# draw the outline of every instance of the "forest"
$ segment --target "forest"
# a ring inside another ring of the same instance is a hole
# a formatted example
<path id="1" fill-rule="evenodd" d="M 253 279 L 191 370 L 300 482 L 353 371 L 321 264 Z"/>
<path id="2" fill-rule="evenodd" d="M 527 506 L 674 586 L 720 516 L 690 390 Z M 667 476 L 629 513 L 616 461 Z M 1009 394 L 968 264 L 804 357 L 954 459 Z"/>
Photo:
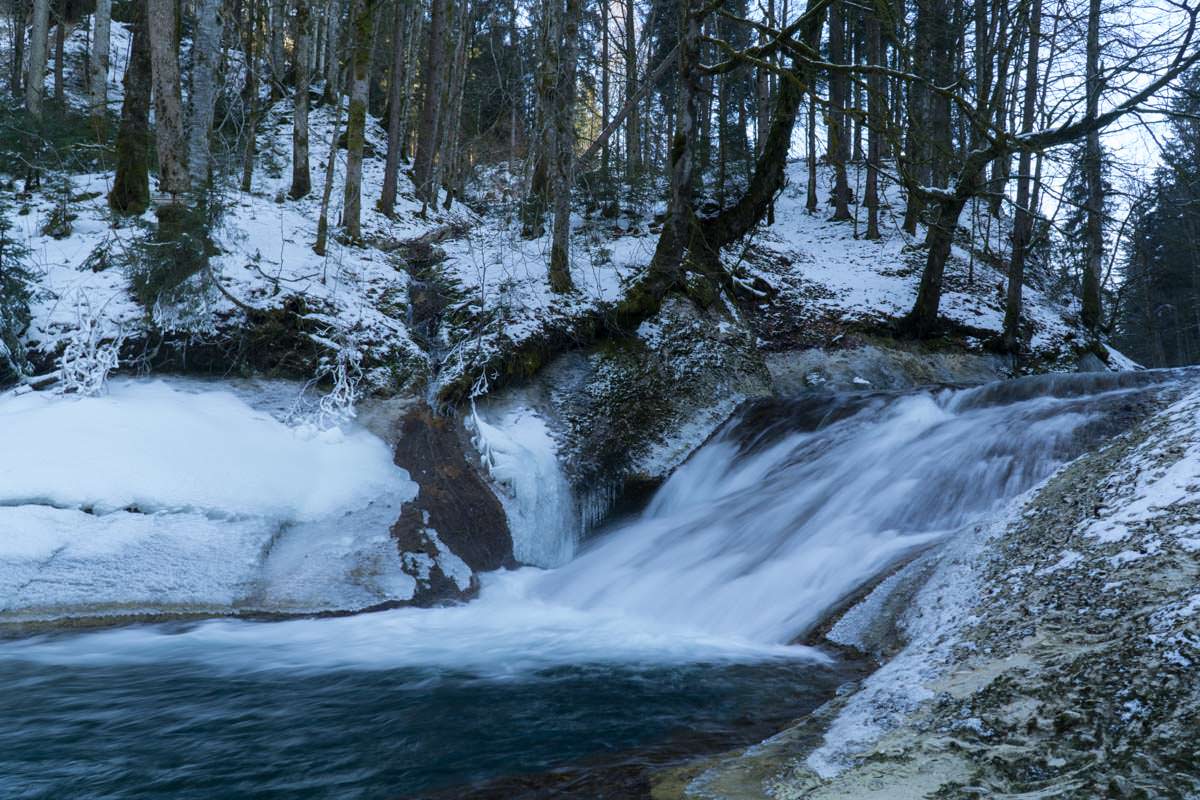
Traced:
<path id="1" fill-rule="evenodd" d="M 1036 285 L 1070 305 L 1090 336 L 1111 338 L 1151 365 L 1193 361 L 1200 312 L 1189 248 L 1161 253 L 1168 226 L 1149 222 L 1188 206 L 1194 43 L 1195 10 L 1185 5 L 1107 8 L 1100 2 L 845 3 L 666 2 L 556 3 L 348 2 L 33 2 L 8 5 L 8 101 L 4 146 L 16 197 L 102 163 L 113 170 L 106 201 L 116 216 L 155 211 L 157 242 L 172 251 L 133 282 L 147 308 L 209 270 L 210 233 L 230 192 L 253 188 L 261 130 L 272 109 L 291 118 L 289 199 L 320 196 L 315 253 L 324 253 L 329 235 L 363 244 L 363 203 L 394 217 L 398 190 L 420 202 L 419 215 L 473 201 L 466 187 L 485 173 L 505 172 L 509 182 L 506 213 L 527 240 L 549 236 L 547 282 L 554 293 L 571 293 L 572 215 L 611 220 L 653 213 L 658 240 L 634 287 L 597 322 L 598 329 L 627 330 L 653 315 L 670 292 L 752 299 L 760 288 L 720 256 L 770 223 L 792 159 L 806 163 L 807 211 L 852 223 L 854 238 L 877 239 L 888 185 L 902 197 L 903 230 L 913 237 L 923 224 L 921 283 L 896 333 L 921 338 L 942 333 L 939 305 L 950 247 L 981 201 L 1001 235 L 984 234 L 983 257 L 993 262 L 1004 279 L 1004 329 L 988 345 L 1000 352 L 1021 352 L 1023 285 Z M 1149 178 L 1155 155 L 1117 180 L 1101 134 L 1143 126 L 1162 144 L 1161 168 Z M 15 239 L 5 246 L 5 341 L 14 353 L 25 291 Z M 369 118 L 386 132 L 381 185 L 363 188 L 363 155 L 376 155 L 364 134 Z M 334 161 L 328 140 L 311 140 L 310 112 L 333 109 L 326 134 L 345 150 L 344 176 L 334 198 Z M 128 38 L 119 101 L 108 88 L 114 22 Z M 69 226 L 70 191 L 62 191 L 59 225 Z M 980 238 L 974 212 L 966 236 Z"/>
<path id="2" fill-rule="evenodd" d="M 90 0 L 0 0 L 0 796 L 39 798 L 402 798 L 440 800 L 1074 797 L 1200 798 L 1200 5 L 1193 0 Z"/>

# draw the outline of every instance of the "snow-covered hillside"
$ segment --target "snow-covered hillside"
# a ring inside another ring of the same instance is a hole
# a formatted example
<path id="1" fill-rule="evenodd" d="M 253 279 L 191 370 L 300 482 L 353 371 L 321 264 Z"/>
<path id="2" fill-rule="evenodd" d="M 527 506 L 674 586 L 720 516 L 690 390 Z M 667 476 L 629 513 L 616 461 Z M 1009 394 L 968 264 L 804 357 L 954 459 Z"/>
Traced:
<path id="1" fill-rule="evenodd" d="M 161 367 L 218 372 L 245 368 L 342 384 L 347 402 L 366 392 L 466 385 L 476 394 L 489 388 L 505 355 L 542 341 L 586 341 L 590 324 L 620 299 L 647 266 L 661 230 L 663 201 L 629 199 L 614 213 L 575 213 L 571 241 L 571 269 L 575 292 L 558 297 L 548 290 L 549 235 L 524 239 L 517 218 L 523 182 L 520 164 L 477 165 L 465 197 L 450 208 L 423 208 L 404 173 L 394 216 L 384 216 L 373 207 L 382 183 L 386 134 L 375 119 L 368 118 L 363 176 L 363 240 L 352 244 L 336 235 L 342 205 L 345 149 L 336 149 L 330 216 L 335 232 L 325 256 L 314 253 L 322 181 L 331 148 L 333 108 L 319 104 L 310 116 L 314 191 L 300 200 L 289 200 L 292 102 L 286 98 L 269 106 L 260 122 L 251 192 L 236 190 L 232 176 L 218 176 L 213 205 L 218 209 L 210 268 L 196 277 L 187 307 L 141 307 L 130 292 L 131 264 L 143 257 L 153 214 L 134 220 L 115 216 L 105 203 L 113 173 L 52 172 L 32 194 L 17 194 L 9 212 L 36 279 L 31 323 L 23 336 L 41 383 L 55 380 L 65 352 L 74 373 L 100 372 L 115 359 L 122 371 Z M 773 351 L 844 344 L 848 333 L 887 333 L 913 303 L 923 258 L 923 229 L 910 236 L 900 229 L 903 196 L 895 182 L 882 181 L 881 240 L 864 240 L 865 208 L 851 206 L 859 218 L 849 223 L 828 221 L 832 172 L 822 165 L 817 172 L 819 211 L 805 211 L 807 165 L 793 161 L 772 222 L 724 255 L 727 267 L 759 288 L 759 302 L 729 311 L 731 321 L 750 326 L 762 349 Z M 963 230 L 948 266 L 941 308 L 957 348 L 979 351 L 1001 327 L 1010 220 L 989 218 L 983 203 L 968 206 L 969 230 Z M 1036 369 L 1072 369 L 1086 342 L 1075 307 L 1058 304 L 1031 287 L 1025 291 L 1029 363 Z M 129 26 L 114 22 L 109 90 L 111 108 L 118 109 L 130 42 Z M 88 31 L 80 28 L 65 43 L 68 65 L 85 57 Z M 82 111 L 87 102 L 77 79 L 66 86 L 68 103 Z M 70 213 L 70 232 L 49 224 L 64 205 Z M 21 176 L 0 171 L 0 180 L 19 190 Z M 861 183 L 861 172 L 851 168 L 851 186 Z"/>

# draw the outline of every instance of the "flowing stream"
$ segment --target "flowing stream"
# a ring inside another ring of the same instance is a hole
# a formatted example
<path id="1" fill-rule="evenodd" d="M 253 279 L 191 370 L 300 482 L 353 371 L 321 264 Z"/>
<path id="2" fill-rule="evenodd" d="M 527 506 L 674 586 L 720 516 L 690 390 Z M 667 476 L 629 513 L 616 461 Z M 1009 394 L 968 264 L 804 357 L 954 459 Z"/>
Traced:
<path id="1" fill-rule="evenodd" d="M 462 606 L 274 622 L 219 620 L 30 636 L 0 640 L 0 797 L 246 798 L 465 796 L 470 786 L 489 797 L 537 796 L 551 784 L 521 777 L 591 766 L 608 769 L 754 741 L 815 707 L 863 669 L 798 643 L 833 609 L 899 563 L 991 517 L 1066 461 L 1140 419 L 1149 400 L 1176 377 L 1172 372 L 1028 378 L 971 389 L 825 395 L 749 404 L 664 484 L 643 512 L 599 531 L 570 563 L 551 571 L 531 568 L 486 575 L 480 599 Z"/>

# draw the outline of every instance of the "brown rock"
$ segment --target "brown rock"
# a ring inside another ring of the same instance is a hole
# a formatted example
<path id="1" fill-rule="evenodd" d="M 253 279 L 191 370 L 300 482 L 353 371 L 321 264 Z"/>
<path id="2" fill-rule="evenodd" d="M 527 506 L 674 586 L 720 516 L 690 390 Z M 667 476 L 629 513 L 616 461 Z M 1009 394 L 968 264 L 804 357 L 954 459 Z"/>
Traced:
<path id="1" fill-rule="evenodd" d="M 428 560 L 412 559 L 411 554 L 425 553 L 436 563 L 440 554 L 434 537 L 469 566 L 473 573 L 514 566 L 512 543 L 503 507 L 467 457 L 466 436 L 458 419 L 435 416 L 427 404 L 414 406 L 400 421 L 393 463 L 407 470 L 419 487 L 418 497 L 406 506 L 390 531 L 404 557 L 405 569 L 419 582 L 414 604 L 425 605 L 448 599 L 464 599 L 474 593 L 478 583 L 472 578 L 472 586 L 464 591 L 438 566 L 428 570 L 419 569 Z"/>

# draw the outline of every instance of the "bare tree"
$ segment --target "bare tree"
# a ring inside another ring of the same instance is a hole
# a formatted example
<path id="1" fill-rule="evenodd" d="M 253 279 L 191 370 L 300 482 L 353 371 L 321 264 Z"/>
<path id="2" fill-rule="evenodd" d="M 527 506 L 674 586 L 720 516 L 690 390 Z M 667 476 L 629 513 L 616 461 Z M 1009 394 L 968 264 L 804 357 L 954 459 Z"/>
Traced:
<path id="1" fill-rule="evenodd" d="M 97 124 L 102 125 L 107 113 L 107 96 L 112 0 L 97 0 L 93 18 L 94 24 L 91 54 L 89 65 L 89 86 L 91 113 Z"/>
<path id="2" fill-rule="evenodd" d="M 269 36 L 268 59 L 271 82 L 271 95 L 274 100 L 284 97 L 284 87 L 286 67 L 285 44 L 285 34 L 287 14 L 287 0 L 270 0 L 269 9 Z"/>
<path id="3" fill-rule="evenodd" d="M 626 147 L 626 180 L 633 180 L 641 170 L 638 102 L 634 99 L 638 97 L 637 74 L 637 51 L 636 10 L 634 0 L 623 0 L 624 12 L 624 51 L 625 91 L 626 101 L 634 100 L 626 117 L 625 143 Z"/>
<path id="4" fill-rule="evenodd" d="M 434 167 L 440 140 L 439 122 L 445 77 L 446 19 L 448 12 L 448 0 L 431 0 L 429 38 L 422 80 L 423 86 L 423 97 L 418 130 L 414 171 L 414 182 L 418 198 L 427 204 L 436 204 L 438 188 L 434 180 Z"/>
<path id="5" fill-rule="evenodd" d="M 10 30 L 12 41 L 9 81 L 11 94 L 14 99 L 20 99 L 22 95 L 22 71 L 24 67 L 25 55 L 25 23 L 30 13 L 28 0 L 13 0 L 10 4 Z"/>
<path id="6" fill-rule="evenodd" d="M 311 76 L 312 42 L 312 23 L 309 6 L 310 0 L 296 0 L 296 15 L 295 24 L 296 34 L 294 54 L 295 86 L 293 124 L 292 180 L 289 194 L 291 198 L 297 199 L 307 196 L 311 189 L 309 157 L 309 99 Z"/>
<path id="7" fill-rule="evenodd" d="M 1032 151 L 1023 148 L 1019 157 L 1015 218 L 1012 231 L 1013 246 L 1009 269 L 1007 295 L 1002 342 L 1005 351 L 1014 352 L 1019 348 L 1020 340 L 1019 330 L 1026 255 L 1032 236 L 1035 209 L 1031 205 Z M 1029 11 L 1027 59 L 1022 115 L 1022 134 L 1028 134 L 1034 130 L 1037 114 L 1039 51 L 1041 32 L 1042 0 L 1033 0 Z"/>
<path id="8" fill-rule="evenodd" d="M 372 26 L 375 8 L 375 0 L 358 0 L 352 19 L 353 48 L 350 67 L 350 95 L 347 119 L 347 163 L 344 189 L 343 226 L 349 239 L 361 240 L 361 196 L 362 162 L 365 139 L 365 128 L 369 87 L 372 34 Z"/>
<path id="9" fill-rule="evenodd" d="M 198 0 L 192 49 L 191 83 L 188 101 L 188 148 L 187 157 L 190 179 L 193 186 L 198 188 L 207 184 L 210 178 L 210 136 L 213 125 L 215 106 L 218 89 L 218 76 L 223 24 L 221 0 Z"/>
<path id="10" fill-rule="evenodd" d="M 29 66 L 25 89 L 25 105 L 28 112 L 36 119 L 41 119 L 44 87 L 44 78 L 47 60 L 46 46 L 49 29 L 50 0 L 33 0 L 32 21 L 29 50 Z"/>
<path id="11" fill-rule="evenodd" d="M 868 77 L 868 146 L 864 203 L 868 210 L 868 220 L 865 238 L 872 240 L 880 238 L 879 221 L 879 174 L 883 150 L 882 145 L 883 128 L 886 123 L 887 114 L 884 108 L 884 75 L 874 70 Z M 884 61 L 881 27 L 878 11 L 871 11 L 866 18 L 866 34 L 867 64 L 880 66 Z"/>
<path id="12" fill-rule="evenodd" d="M 849 155 L 849 138 L 846 130 L 847 74 L 841 70 L 834 70 L 830 77 L 829 106 L 827 118 L 828 140 L 828 158 L 835 170 L 835 182 L 832 199 L 834 206 L 833 220 L 848 220 L 852 218 L 849 210 L 850 192 L 847 178 L 846 165 Z M 845 18 L 843 12 L 843 0 L 835 0 L 830 6 L 829 23 L 829 39 L 830 59 L 833 64 L 841 64 L 846 61 L 845 42 Z"/>
<path id="13" fill-rule="evenodd" d="M 540 39 L 541 59 L 534 79 L 537 104 L 534 140 L 530 159 L 532 163 L 527 194 L 523 209 L 523 235 L 529 238 L 540 236 L 544 233 L 544 218 L 550 198 L 551 176 L 556 159 L 559 126 L 555 124 L 556 94 L 561 71 L 560 65 L 564 6 L 563 0 L 543 0 Z"/>
<path id="14" fill-rule="evenodd" d="M 326 22 L 324 78 L 325 82 L 324 99 L 327 103 L 340 102 L 340 85 L 342 41 L 341 23 L 342 15 L 342 0 L 327 0 L 326 9 Z"/>
<path id="15" fill-rule="evenodd" d="M 394 211 L 403 138 L 404 116 L 407 87 L 407 35 L 413 4 L 410 0 L 395 0 L 393 31 L 393 56 L 389 82 L 388 121 L 388 137 L 383 186 L 377 208 L 386 216 L 391 216 Z"/>
<path id="16" fill-rule="evenodd" d="M 553 291 L 560 293 L 572 290 L 572 281 L 569 266 L 570 200 L 574 177 L 574 112 L 576 91 L 577 45 L 579 23 L 582 12 L 582 0 L 567 0 L 562 22 L 562 49 L 555 101 L 554 118 L 556 150 L 555 157 L 555 180 L 554 217 L 549 272 L 550 285 Z"/>
<path id="17" fill-rule="evenodd" d="M 189 182 L 187 171 L 182 102 L 178 59 L 176 6 L 174 0 L 147 0 L 147 27 L 150 44 L 151 71 L 155 105 L 156 141 L 158 156 L 160 192 L 167 196 L 170 204 L 179 203 L 188 192 Z"/>
<path id="18" fill-rule="evenodd" d="M 242 47 L 246 62 L 246 79 L 242 94 L 244 112 L 242 136 L 243 144 L 242 161 L 241 192 L 251 192 L 257 140 L 257 132 L 259 112 L 259 65 L 258 30 L 260 10 L 260 0 L 250 0 L 246 7 L 246 16 L 242 33 Z"/>
<path id="19" fill-rule="evenodd" d="M 1082 279 L 1082 321 L 1089 330 L 1095 332 L 1101 321 L 1101 301 L 1100 282 L 1103 254 L 1103 210 L 1102 159 L 1098 127 L 1086 134 L 1084 165 L 1087 188 L 1086 233 L 1087 250 Z M 1104 87 L 1100 67 L 1100 0 L 1089 0 L 1087 25 L 1086 70 L 1087 117 L 1094 118 L 1098 115 L 1100 98 Z"/>
<path id="20" fill-rule="evenodd" d="M 340 82 L 335 79 L 335 101 L 331 135 L 326 165 L 318 223 L 317 238 L 313 246 L 313 250 L 317 255 L 325 256 L 327 249 L 329 210 L 338 151 L 338 144 L 340 137 L 341 111 L 342 104 L 341 99 Z"/>

